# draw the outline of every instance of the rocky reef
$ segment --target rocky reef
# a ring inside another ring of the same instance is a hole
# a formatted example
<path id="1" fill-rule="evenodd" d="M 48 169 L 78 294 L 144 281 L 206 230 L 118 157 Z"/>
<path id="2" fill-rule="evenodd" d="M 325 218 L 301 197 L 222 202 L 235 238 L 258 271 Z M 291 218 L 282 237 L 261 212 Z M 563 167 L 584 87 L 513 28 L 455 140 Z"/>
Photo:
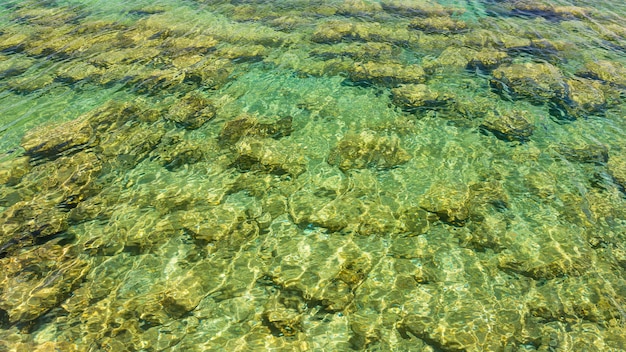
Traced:
<path id="1" fill-rule="evenodd" d="M 0 5 L 0 106 L 0 350 L 126 351 L 321 350 L 477 351 L 621 351 L 626 344 L 626 230 L 625 64 L 626 30 L 616 9 L 562 6 L 539 0 L 474 2 L 455 6 L 424 0 L 358 0 L 269 2 L 246 0 L 196 0 L 178 4 L 124 4 L 122 9 L 31 0 Z"/>

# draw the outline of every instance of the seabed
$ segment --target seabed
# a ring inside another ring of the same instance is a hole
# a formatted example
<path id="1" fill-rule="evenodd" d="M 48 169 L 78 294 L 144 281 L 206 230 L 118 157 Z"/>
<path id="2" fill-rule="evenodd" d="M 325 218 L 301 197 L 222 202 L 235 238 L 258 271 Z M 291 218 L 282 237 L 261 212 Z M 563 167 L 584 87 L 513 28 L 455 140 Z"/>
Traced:
<path id="1" fill-rule="evenodd" d="M 0 351 L 99 351 L 626 351 L 626 5 L 621 1 L 476 0 L 472 1 L 347 0 L 307 1 L 232 0 L 144 1 L 9 0 L 0 2 Z"/>

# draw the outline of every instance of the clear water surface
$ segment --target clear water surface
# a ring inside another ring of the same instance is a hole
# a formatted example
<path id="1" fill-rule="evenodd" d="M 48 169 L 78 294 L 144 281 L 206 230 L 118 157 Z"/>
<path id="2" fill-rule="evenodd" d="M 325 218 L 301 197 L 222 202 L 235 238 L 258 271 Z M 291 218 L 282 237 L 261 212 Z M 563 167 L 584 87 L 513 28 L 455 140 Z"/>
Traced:
<path id="1" fill-rule="evenodd" d="M 625 351 L 626 341 L 626 7 L 623 1 L 472 0 L 464 1 L 391 0 L 267 1 L 262 0 L 146 1 L 0 0 L 0 351 Z"/>

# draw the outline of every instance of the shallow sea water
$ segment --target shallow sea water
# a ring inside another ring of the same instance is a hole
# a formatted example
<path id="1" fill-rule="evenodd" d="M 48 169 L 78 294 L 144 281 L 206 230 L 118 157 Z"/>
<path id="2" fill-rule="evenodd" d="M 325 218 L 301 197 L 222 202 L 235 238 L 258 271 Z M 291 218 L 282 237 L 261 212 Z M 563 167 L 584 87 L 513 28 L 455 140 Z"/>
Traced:
<path id="1" fill-rule="evenodd" d="M 0 2 L 0 351 L 626 351 L 626 6 L 623 1 L 488 1 L 365 0 L 9 1 Z"/>

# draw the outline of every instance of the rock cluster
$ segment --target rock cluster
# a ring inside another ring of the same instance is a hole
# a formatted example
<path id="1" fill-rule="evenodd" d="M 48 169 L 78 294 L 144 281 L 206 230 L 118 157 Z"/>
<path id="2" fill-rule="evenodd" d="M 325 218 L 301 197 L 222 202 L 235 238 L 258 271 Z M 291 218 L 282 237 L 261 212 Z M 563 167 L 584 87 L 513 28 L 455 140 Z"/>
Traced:
<path id="1" fill-rule="evenodd" d="M 624 240 L 626 168 L 622 138 L 626 68 L 609 48 L 625 48 L 623 24 L 611 15 L 599 16 L 593 8 L 553 5 L 541 0 L 473 2 L 492 17 L 424 0 L 359 0 L 272 2 L 236 0 L 190 1 L 183 6 L 130 4 L 122 17 L 97 17 L 85 7 L 29 0 L 3 6 L 3 21 L 9 24 L 0 33 L 0 87 L 4 104 L 0 149 L 0 350 L 377 350 L 503 351 L 508 350 L 620 350 L 626 343 L 624 303 L 626 259 Z M 593 47 L 586 37 L 559 39 L 563 33 L 594 32 L 607 41 L 601 50 L 580 55 L 580 47 Z M 51 100 L 58 111 L 45 110 L 54 123 L 32 127 Z"/>

